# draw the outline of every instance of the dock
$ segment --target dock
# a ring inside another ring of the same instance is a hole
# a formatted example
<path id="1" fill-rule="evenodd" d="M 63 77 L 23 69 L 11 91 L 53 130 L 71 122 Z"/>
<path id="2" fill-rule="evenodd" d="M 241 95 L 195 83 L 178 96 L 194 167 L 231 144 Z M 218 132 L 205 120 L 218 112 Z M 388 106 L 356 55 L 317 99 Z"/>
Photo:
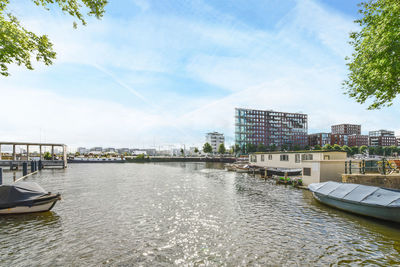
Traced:
<path id="1" fill-rule="evenodd" d="M 65 144 L 49 143 L 44 143 L 22 142 L 4 142 L 0 141 L 0 166 L 10 166 L 10 168 L 18 167 L 22 166 L 24 162 L 30 163 L 33 158 L 30 152 L 30 148 L 35 146 L 39 148 L 39 159 L 42 163 L 44 168 L 58 168 L 56 167 L 66 168 L 68 163 L 67 160 L 67 147 Z M 2 150 L 2 145 L 12 146 L 12 154 L 11 159 L 3 159 Z M 51 160 L 44 159 L 43 149 L 50 146 L 51 154 Z M 54 151 L 55 147 L 62 147 L 62 155 L 61 159 L 56 159 Z M 16 146 L 22 146 L 26 147 L 26 153 L 22 153 L 18 156 L 16 152 Z M 22 154 L 27 154 L 23 156 Z"/>

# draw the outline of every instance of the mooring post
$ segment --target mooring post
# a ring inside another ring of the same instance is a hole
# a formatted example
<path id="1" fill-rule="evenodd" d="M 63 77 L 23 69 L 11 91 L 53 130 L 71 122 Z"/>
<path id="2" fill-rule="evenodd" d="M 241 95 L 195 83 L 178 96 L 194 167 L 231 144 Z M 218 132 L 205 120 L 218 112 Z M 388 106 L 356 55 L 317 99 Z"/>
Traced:
<path id="1" fill-rule="evenodd" d="M 352 162 L 350 159 L 349 164 L 349 174 L 352 174 Z"/>
<path id="2" fill-rule="evenodd" d="M 3 181 L 3 171 L 1 167 L 0 169 L 0 185 L 2 185 Z"/>
<path id="3" fill-rule="evenodd" d="M 23 164 L 23 176 L 26 176 L 28 173 L 28 163 L 27 162 L 23 162 L 22 166 Z"/>
<path id="4" fill-rule="evenodd" d="M 31 173 L 33 173 L 35 171 L 34 162 L 32 159 L 30 166 L 31 166 Z"/>
<path id="5" fill-rule="evenodd" d="M 34 161 L 34 170 L 37 171 L 38 171 L 38 161 Z"/>

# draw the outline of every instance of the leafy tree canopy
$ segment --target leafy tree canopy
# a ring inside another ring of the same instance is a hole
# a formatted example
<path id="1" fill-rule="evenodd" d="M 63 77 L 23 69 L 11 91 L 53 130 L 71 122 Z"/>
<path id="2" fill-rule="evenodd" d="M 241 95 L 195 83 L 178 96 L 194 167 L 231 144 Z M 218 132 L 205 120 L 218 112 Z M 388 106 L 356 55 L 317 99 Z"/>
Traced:
<path id="1" fill-rule="evenodd" d="M 203 147 L 203 152 L 206 153 L 211 153 L 212 151 L 212 147 L 208 142 L 204 144 Z"/>
<path id="2" fill-rule="evenodd" d="M 314 146 L 314 150 L 321 150 L 322 149 L 320 145 L 318 145 L 318 144 Z"/>
<path id="3" fill-rule="evenodd" d="M 346 81 L 344 81 L 343 86 L 347 94 L 361 104 L 366 102 L 369 98 L 374 101 L 367 109 L 378 109 L 382 107 L 392 105 L 395 98 L 400 92 L 400 1 L 396 0 L 369 0 L 360 4 L 360 13 L 362 17 L 354 22 L 361 26 L 360 32 L 354 32 L 350 34 L 350 43 L 353 47 L 354 51 L 351 58 L 347 58 L 349 73 Z"/>
<path id="4" fill-rule="evenodd" d="M 262 143 L 259 143 L 257 146 L 257 152 L 266 152 L 267 151 L 267 147 Z"/>
<path id="5" fill-rule="evenodd" d="M 225 154 L 226 150 L 226 149 L 223 143 L 221 143 L 218 148 L 218 153 L 223 154 Z"/>
<path id="6" fill-rule="evenodd" d="M 43 35 L 39 36 L 23 27 L 17 17 L 7 10 L 7 6 L 11 0 L 0 0 L 0 74 L 4 76 L 9 76 L 8 65 L 13 63 L 19 65 L 23 65 L 28 69 L 33 70 L 31 56 L 38 61 L 42 61 L 46 65 L 51 65 L 56 57 L 56 53 L 53 49 L 53 45 L 49 40 L 47 35 Z M 58 5 L 62 11 L 74 17 L 86 26 L 85 16 L 82 10 L 84 8 L 89 10 L 86 13 L 87 16 L 94 16 L 99 19 L 102 17 L 105 11 L 104 8 L 108 0 L 32 0 L 37 6 L 41 6 L 47 10 L 52 5 Z M 72 25 L 76 28 L 76 22 Z"/>
<path id="7" fill-rule="evenodd" d="M 326 144 L 323 146 L 323 150 L 332 150 L 333 149 L 331 145 L 330 144 Z"/>

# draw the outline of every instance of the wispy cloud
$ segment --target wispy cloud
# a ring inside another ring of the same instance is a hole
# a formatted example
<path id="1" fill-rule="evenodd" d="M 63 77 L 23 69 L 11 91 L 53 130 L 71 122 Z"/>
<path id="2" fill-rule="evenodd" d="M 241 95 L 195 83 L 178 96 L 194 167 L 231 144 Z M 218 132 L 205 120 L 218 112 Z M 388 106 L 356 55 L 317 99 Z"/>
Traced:
<path id="1" fill-rule="evenodd" d="M 49 68 L 38 65 L 38 71 L 30 72 L 13 67 L 14 77 L 0 80 L 1 101 L 6 109 L 19 106 L 16 123 L 3 114 L 0 118 L 2 139 L 35 139 L 36 133 L 26 133 L 20 125 L 45 128 L 50 140 L 65 142 L 74 145 L 127 145 L 178 144 L 187 143 L 200 145 L 204 140 L 204 133 L 213 130 L 223 131 L 232 141 L 234 133 L 234 107 L 270 109 L 292 112 L 300 111 L 309 114 L 310 131 L 327 131 L 332 123 L 349 122 L 362 123 L 364 131 L 379 128 L 391 128 L 393 123 L 400 114 L 393 107 L 382 111 L 368 111 L 343 95 L 341 84 L 346 72 L 344 58 L 351 50 L 347 43 L 348 33 L 354 29 L 353 19 L 335 10 L 326 7 L 313 0 L 294 1 L 295 5 L 286 5 L 280 9 L 275 6 L 276 12 L 282 15 L 264 28 L 262 23 L 253 21 L 251 16 L 243 17 L 231 12 L 225 12 L 223 7 L 201 1 L 143 1 L 135 0 L 129 16 L 117 17 L 110 11 L 102 21 L 90 21 L 88 26 L 73 30 L 70 19 L 43 11 L 31 12 L 14 3 L 24 20 L 32 30 L 47 33 L 54 42 L 58 57 L 55 65 Z M 94 99 L 80 94 L 84 90 L 102 88 L 111 85 Z M 31 112 L 38 119 L 33 124 L 25 114 Z M 63 77 L 67 82 L 56 87 L 57 77 Z M 81 73 L 78 79 L 74 70 L 79 67 Z"/>

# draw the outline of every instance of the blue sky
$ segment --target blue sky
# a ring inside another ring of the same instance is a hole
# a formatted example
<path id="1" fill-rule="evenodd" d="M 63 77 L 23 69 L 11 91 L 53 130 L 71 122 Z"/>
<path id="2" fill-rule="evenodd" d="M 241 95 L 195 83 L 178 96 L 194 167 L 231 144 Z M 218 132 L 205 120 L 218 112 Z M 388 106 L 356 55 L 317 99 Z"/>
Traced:
<path id="1" fill-rule="evenodd" d="M 358 30 L 353 21 L 358 15 L 357 0 L 242 0 L 232 1 L 178 0 L 150 1 L 142 0 L 110 1 L 103 20 L 88 19 L 88 26 L 72 29 L 73 19 L 56 9 L 46 11 L 35 7 L 31 0 L 13 1 L 9 9 L 19 16 L 25 26 L 33 31 L 49 35 L 58 54 L 55 64 L 49 67 L 36 63 L 34 72 L 15 66 L 11 67 L 12 76 L 0 79 L 1 104 L 4 110 L 12 110 L 13 116 L 5 112 L 0 112 L 0 137 L 5 140 L 62 142 L 72 146 L 121 146 L 138 147 L 201 146 L 206 132 L 219 131 L 226 135 L 228 145 L 234 141 L 234 107 L 241 107 L 305 113 L 309 115 L 309 132 L 329 131 L 331 125 L 337 123 L 361 123 L 364 134 L 371 130 L 385 128 L 399 131 L 397 101 L 393 107 L 377 111 L 366 111 L 366 105 L 359 105 L 344 95 L 340 84 L 346 77 L 345 57 L 352 53 L 348 43 L 348 32 Z"/>

